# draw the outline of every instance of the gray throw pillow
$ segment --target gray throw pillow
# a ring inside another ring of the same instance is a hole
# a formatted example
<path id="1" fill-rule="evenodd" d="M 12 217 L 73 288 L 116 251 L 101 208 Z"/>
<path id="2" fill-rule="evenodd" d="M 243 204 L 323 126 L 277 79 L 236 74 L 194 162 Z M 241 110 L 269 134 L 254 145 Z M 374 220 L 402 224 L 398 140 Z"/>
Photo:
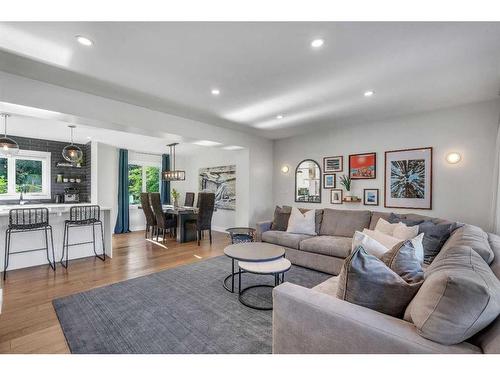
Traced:
<path id="1" fill-rule="evenodd" d="M 391 213 L 387 220 L 390 223 L 397 223 L 401 222 L 408 226 L 413 226 L 418 225 L 424 222 L 426 220 L 422 219 L 418 219 L 420 220 L 414 219 L 409 219 L 405 218 L 401 215 L 398 215 L 394 213 Z"/>
<path id="2" fill-rule="evenodd" d="M 428 267 L 425 273 L 425 281 L 409 307 L 411 318 L 421 336 L 444 345 L 452 345 L 465 341 L 483 329 L 496 319 L 500 312 L 500 282 L 486 263 L 470 246 L 458 246 L 449 249 Z"/>
<path id="3" fill-rule="evenodd" d="M 391 254 L 387 256 L 386 260 L 395 270 L 391 269 L 386 263 L 378 258 L 367 253 L 362 246 L 358 246 L 345 261 L 340 273 L 337 294 L 337 298 L 396 317 L 402 317 L 406 307 L 418 291 L 423 279 L 419 262 L 410 261 L 406 263 L 405 258 L 411 259 L 411 243 L 409 248 L 404 244 L 400 243 L 390 250 Z M 415 266 L 419 266 L 417 270 L 409 270 Z M 413 249 L 413 257 L 416 258 Z M 402 273 L 401 277 L 397 272 Z M 406 281 L 405 278 L 411 281 Z"/>
<path id="4" fill-rule="evenodd" d="M 424 280 L 424 272 L 417 256 L 416 255 L 414 247 L 410 239 L 394 246 L 390 251 L 383 254 L 381 260 L 392 270 L 407 282 L 411 284 L 419 283 Z"/>
<path id="5" fill-rule="evenodd" d="M 286 231 L 288 226 L 288 223 L 291 212 L 291 207 L 287 206 L 283 206 L 283 207 L 276 206 L 274 213 L 274 216 L 273 221 L 271 226 L 271 230 L 280 231 Z"/>
<path id="6" fill-rule="evenodd" d="M 454 230 L 460 226 L 456 223 L 448 223 L 436 224 L 431 221 L 425 221 L 419 225 L 419 234 L 424 232 L 423 242 L 422 240 L 424 251 L 424 264 L 431 264 L 434 259 L 437 255 Z"/>

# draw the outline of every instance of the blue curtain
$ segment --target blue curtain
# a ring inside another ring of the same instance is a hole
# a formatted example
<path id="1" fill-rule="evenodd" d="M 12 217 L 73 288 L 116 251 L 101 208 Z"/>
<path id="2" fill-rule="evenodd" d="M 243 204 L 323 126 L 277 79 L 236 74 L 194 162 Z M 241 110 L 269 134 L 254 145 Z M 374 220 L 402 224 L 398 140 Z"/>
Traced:
<path id="1" fill-rule="evenodd" d="M 169 204 L 171 203 L 170 182 L 171 181 L 166 181 L 162 179 L 161 184 L 161 200 L 162 204 Z M 170 164 L 169 155 L 167 154 L 162 154 L 162 171 L 169 170 L 170 168 Z"/>
<path id="2" fill-rule="evenodd" d="M 118 213 L 114 233 L 123 233 L 130 232 L 129 227 L 129 205 L 128 174 L 128 150 L 124 149 L 119 149 L 119 170 L 118 193 Z"/>

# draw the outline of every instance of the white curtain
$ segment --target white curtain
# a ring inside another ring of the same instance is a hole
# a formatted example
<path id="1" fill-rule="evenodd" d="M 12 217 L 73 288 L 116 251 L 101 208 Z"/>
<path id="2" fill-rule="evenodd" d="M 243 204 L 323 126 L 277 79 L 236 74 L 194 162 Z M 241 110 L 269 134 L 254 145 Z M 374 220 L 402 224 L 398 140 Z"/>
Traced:
<path id="1" fill-rule="evenodd" d="M 491 230 L 495 233 L 500 234 L 500 118 L 499 121 L 499 128 L 497 134 L 495 154 L 493 177 L 493 196 L 491 220 Z"/>

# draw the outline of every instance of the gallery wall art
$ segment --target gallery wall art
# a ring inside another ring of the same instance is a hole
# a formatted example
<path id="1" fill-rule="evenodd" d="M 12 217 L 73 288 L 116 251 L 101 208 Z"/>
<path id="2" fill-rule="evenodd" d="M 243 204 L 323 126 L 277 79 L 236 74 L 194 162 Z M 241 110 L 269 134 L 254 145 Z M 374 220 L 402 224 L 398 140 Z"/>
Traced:
<path id="1" fill-rule="evenodd" d="M 394 208 L 432 209 L 432 147 L 388 151 L 385 152 L 385 207 Z"/>
<path id="2" fill-rule="evenodd" d="M 231 210 L 235 210 L 236 206 L 236 165 L 230 165 L 226 166 L 199 168 L 199 192 L 211 192 L 215 193 L 215 207 L 218 209 Z"/>
<path id="3" fill-rule="evenodd" d="M 337 172 L 342 172 L 343 170 L 343 156 L 334 156 L 332 157 L 324 157 L 323 160 L 323 171 L 324 173 Z"/>
<path id="4" fill-rule="evenodd" d="M 351 179 L 376 179 L 376 153 L 365 153 L 363 154 L 355 154 L 349 155 L 349 175 Z"/>

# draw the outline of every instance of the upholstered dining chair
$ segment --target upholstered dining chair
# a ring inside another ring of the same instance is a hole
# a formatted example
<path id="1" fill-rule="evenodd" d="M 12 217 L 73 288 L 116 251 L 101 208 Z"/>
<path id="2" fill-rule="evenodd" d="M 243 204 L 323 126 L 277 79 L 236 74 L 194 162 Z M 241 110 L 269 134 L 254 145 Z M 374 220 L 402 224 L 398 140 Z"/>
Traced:
<path id="1" fill-rule="evenodd" d="M 193 207 L 194 205 L 195 193 L 193 192 L 186 192 L 184 206 L 189 207 Z"/>
<path id="2" fill-rule="evenodd" d="M 144 213 L 146 221 L 146 228 L 145 235 L 146 239 L 149 235 L 153 236 L 153 231 L 156 226 L 156 218 L 154 213 L 151 207 L 150 198 L 150 193 L 141 193 L 140 195 L 141 207 Z"/>
<path id="3" fill-rule="evenodd" d="M 177 221 L 174 217 L 169 217 L 163 212 L 163 208 L 161 202 L 160 193 L 150 193 L 150 201 L 152 210 L 155 216 L 156 221 L 156 225 L 153 231 L 157 238 L 161 230 L 163 237 L 163 241 L 165 241 L 166 234 L 167 230 L 171 234 L 175 234 L 175 230 Z"/>
<path id="4" fill-rule="evenodd" d="M 196 220 L 188 221 L 186 224 L 190 226 L 194 226 L 196 230 L 197 234 L 197 239 L 198 247 L 200 244 L 200 240 L 204 231 L 209 231 L 209 236 L 210 244 L 212 244 L 212 237 L 211 226 L 212 218 L 215 207 L 215 194 L 213 193 L 200 192 L 198 195 L 198 212 Z"/>

